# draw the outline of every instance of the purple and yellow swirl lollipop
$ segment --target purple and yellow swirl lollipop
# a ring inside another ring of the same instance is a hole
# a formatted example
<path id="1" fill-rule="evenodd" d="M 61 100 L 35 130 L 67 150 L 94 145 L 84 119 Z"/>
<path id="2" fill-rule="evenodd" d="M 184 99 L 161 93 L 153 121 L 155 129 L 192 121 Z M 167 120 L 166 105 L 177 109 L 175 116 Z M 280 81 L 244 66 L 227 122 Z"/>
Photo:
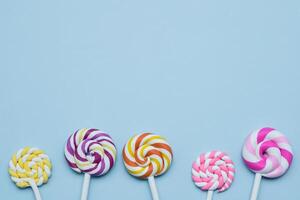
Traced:
<path id="1" fill-rule="evenodd" d="M 111 137 L 106 133 L 102 132 L 97 129 L 89 129 L 85 128 L 78 130 L 68 138 L 65 148 L 65 157 L 70 167 L 76 172 L 85 174 L 82 192 L 81 200 L 86 200 L 88 195 L 88 191 L 90 179 L 91 176 L 100 176 L 106 174 L 114 166 L 116 158 L 116 148 L 114 143 Z"/>

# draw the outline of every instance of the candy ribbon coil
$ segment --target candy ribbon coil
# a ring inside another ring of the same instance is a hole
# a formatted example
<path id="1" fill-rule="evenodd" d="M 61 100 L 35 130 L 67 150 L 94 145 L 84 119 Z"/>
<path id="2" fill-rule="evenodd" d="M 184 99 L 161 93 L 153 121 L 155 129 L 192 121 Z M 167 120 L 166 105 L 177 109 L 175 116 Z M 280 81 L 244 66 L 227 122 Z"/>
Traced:
<path id="1" fill-rule="evenodd" d="M 75 171 L 79 173 L 87 173 L 94 176 L 100 176 L 105 174 L 114 166 L 116 158 L 116 148 L 114 143 L 112 139 L 108 134 L 101 131 L 97 129 L 88 129 L 84 128 L 77 131 L 68 138 L 65 150 L 65 157 L 70 167 Z"/>
<path id="2" fill-rule="evenodd" d="M 168 170 L 171 164 L 173 155 L 172 150 L 170 146 L 165 139 L 158 135 L 153 134 L 149 133 L 144 133 L 131 137 L 126 144 L 123 149 L 123 160 L 126 167 L 129 173 L 134 176 L 140 178 L 145 179 L 151 176 L 158 176 L 162 174 Z"/>
<path id="3" fill-rule="evenodd" d="M 273 128 L 265 127 L 267 128 L 262 128 L 251 133 L 246 140 L 243 148 L 242 155 L 244 161 L 248 168 L 254 172 L 262 175 L 269 178 L 273 178 L 278 177 L 284 174 L 288 169 L 292 162 L 293 158 L 293 152 L 290 144 L 285 136 L 277 130 Z"/>
<path id="4" fill-rule="evenodd" d="M 212 151 L 207 153 L 200 155 L 192 165 L 192 178 L 196 186 L 204 190 L 211 190 L 209 191 L 217 190 L 221 192 L 229 188 L 233 181 L 235 172 L 234 164 L 230 158 L 225 153 L 218 151 Z"/>
<path id="5" fill-rule="evenodd" d="M 48 156 L 41 150 L 37 148 L 27 147 L 20 149 L 17 153 L 13 155 L 11 160 L 9 163 L 9 173 L 13 182 L 15 182 L 17 186 L 21 188 L 25 188 L 31 186 L 29 182 L 34 182 L 37 186 L 41 186 L 42 184 L 47 183 L 49 178 L 51 175 L 51 170 L 52 166 Z"/>

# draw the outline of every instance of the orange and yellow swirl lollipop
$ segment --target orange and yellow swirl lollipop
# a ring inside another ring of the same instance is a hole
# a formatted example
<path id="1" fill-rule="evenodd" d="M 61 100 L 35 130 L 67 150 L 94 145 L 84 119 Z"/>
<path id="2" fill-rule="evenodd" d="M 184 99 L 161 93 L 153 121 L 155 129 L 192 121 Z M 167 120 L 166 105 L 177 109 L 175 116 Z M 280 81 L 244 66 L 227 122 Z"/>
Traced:
<path id="1" fill-rule="evenodd" d="M 167 171 L 170 167 L 172 161 L 173 155 L 172 150 L 170 146 L 163 137 L 159 135 L 148 133 L 143 133 L 138 135 L 131 137 L 125 145 L 123 149 L 123 159 L 125 166 L 130 174 L 136 177 L 143 179 L 148 179 L 150 186 L 153 198 L 153 200 L 159 200 L 158 196 L 157 191 L 153 177 L 161 175 Z"/>

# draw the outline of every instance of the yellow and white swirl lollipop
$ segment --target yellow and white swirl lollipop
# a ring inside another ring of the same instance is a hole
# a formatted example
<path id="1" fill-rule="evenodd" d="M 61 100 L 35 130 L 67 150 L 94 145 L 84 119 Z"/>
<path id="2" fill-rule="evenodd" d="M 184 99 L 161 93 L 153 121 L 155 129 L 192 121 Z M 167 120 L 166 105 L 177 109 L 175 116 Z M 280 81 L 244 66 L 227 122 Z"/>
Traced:
<path id="1" fill-rule="evenodd" d="M 52 166 L 49 157 L 41 150 L 37 148 L 26 147 L 21 149 L 16 153 L 12 157 L 9 163 L 9 170 L 8 170 L 12 180 L 18 187 L 23 188 L 31 187 L 34 192 L 36 200 L 41 200 L 41 196 L 38 187 L 48 182 L 49 177 L 51 176 L 51 172 Z"/>

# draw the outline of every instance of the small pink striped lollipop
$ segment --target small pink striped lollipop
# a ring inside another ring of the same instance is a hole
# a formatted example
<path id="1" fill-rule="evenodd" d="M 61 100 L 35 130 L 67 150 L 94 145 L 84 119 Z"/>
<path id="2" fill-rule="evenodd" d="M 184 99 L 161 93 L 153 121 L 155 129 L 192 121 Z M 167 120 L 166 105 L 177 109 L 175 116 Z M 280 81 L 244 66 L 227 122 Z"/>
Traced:
<path id="1" fill-rule="evenodd" d="M 205 191 L 208 191 L 207 200 L 211 200 L 213 195 L 213 190 L 217 190 L 220 192 L 224 191 L 229 188 L 233 181 L 234 177 L 235 170 L 234 168 L 234 164 L 227 154 L 220 151 L 211 151 L 200 155 L 192 165 L 192 178 L 196 186 Z"/>
<path id="2" fill-rule="evenodd" d="M 292 162 L 293 158 L 293 154 L 292 149 L 286 137 L 281 133 L 273 128 L 266 127 L 257 130 L 251 133 L 247 138 L 243 147 L 242 155 L 244 162 L 250 170 L 256 173 L 251 196 L 250 200 L 257 200 L 258 192 L 262 176 L 269 178 L 275 178 L 280 176 L 284 174 L 288 169 Z"/>

